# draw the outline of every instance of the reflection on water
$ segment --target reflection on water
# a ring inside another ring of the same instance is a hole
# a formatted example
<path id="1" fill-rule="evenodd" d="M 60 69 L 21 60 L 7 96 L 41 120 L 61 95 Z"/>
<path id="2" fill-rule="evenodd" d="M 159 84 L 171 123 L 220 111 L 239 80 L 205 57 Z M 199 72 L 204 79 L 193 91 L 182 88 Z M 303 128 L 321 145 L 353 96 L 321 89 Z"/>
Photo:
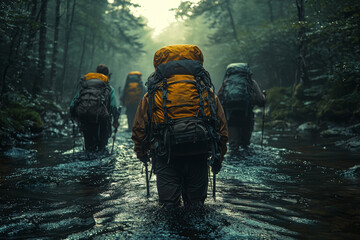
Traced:
<path id="1" fill-rule="evenodd" d="M 129 133 L 123 127 L 117 135 L 114 155 L 104 155 L 89 159 L 82 152 L 81 140 L 77 138 L 77 144 L 73 154 L 73 139 L 48 139 L 25 147 L 35 150 L 23 153 L 23 158 L 10 156 L 2 157 L 0 164 L 0 239 L 34 238 L 39 239 L 87 239 L 91 238 L 102 239 L 276 239 L 355 239 L 360 237 L 360 196 L 359 155 L 333 150 L 324 150 L 319 146 L 298 142 L 286 136 L 276 136 L 277 140 L 272 142 L 271 137 L 267 139 L 269 145 L 262 147 L 255 143 L 259 133 L 254 134 L 254 142 L 248 151 L 241 151 L 235 155 L 227 154 L 222 170 L 217 178 L 216 202 L 211 196 L 211 188 L 205 206 L 189 208 L 166 209 L 158 207 L 155 177 L 150 180 L 151 196 L 146 198 L 145 177 L 142 167 L 133 152 Z M 126 126 L 125 119 L 121 126 Z"/>

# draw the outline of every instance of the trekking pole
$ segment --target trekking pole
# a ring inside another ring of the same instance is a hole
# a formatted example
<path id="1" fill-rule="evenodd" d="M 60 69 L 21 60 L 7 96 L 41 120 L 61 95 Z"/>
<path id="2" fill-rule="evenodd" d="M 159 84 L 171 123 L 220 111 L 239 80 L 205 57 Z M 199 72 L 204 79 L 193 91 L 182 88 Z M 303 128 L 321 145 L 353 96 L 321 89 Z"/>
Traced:
<path id="1" fill-rule="evenodd" d="M 119 123 L 116 128 L 114 130 L 113 142 L 111 152 L 111 154 L 113 154 L 115 139 L 116 141 L 116 134 L 118 129 Z M 122 110 L 121 105 L 117 110 L 119 114 L 119 116 L 117 120 L 119 122 L 121 115 L 121 108 Z"/>
<path id="2" fill-rule="evenodd" d="M 213 173 L 213 198 L 215 202 L 216 200 L 216 175 L 217 174 Z"/>
<path id="3" fill-rule="evenodd" d="M 261 148 L 263 145 L 264 129 L 265 117 L 265 106 L 266 100 L 263 107 L 262 123 L 262 128 L 261 143 Z M 266 98 L 266 92 L 264 89 L 262 92 Z"/>
<path id="4" fill-rule="evenodd" d="M 73 132 L 73 158 L 75 154 L 76 139 L 75 132 L 75 125 L 74 120 L 70 120 L 72 121 L 72 125 L 73 129 L 72 128 Z"/>
<path id="5" fill-rule="evenodd" d="M 113 142 L 111 152 L 111 154 L 113 154 L 115 139 L 116 141 L 116 135 L 118 127 L 116 127 L 114 131 Z"/>
<path id="6" fill-rule="evenodd" d="M 145 168 L 146 181 L 147 195 L 148 196 L 150 196 L 149 182 L 148 171 L 148 164 L 145 160 L 144 164 Z"/>

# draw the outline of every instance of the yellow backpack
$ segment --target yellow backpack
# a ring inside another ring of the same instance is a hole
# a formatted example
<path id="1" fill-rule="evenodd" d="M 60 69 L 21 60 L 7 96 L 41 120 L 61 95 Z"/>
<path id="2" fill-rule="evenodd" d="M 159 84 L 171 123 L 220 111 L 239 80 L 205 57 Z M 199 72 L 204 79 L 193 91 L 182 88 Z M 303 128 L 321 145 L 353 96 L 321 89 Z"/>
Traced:
<path id="1" fill-rule="evenodd" d="M 128 74 L 127 81 L 124 91 L 124 105 L 127 106 L 133 105 L 137 105 L 141 99 L 143 95 L 143 88 L 141 80 L 141 73 L 137 71 L 133 71 Z"/>
<path id="2" fill-rule="evenodd" d="M 149 130 L 150 139 L 157 139 L 155 152 L 157 156 L 167 156 L 170 160 L 170 155 L 181 156 L 200 154 L 207 154 L 211 151 L 215 152 L 216 146 L 219 136 L 217 133 L 218 123 L 216 115 L 216 108 L 214 91 L 209 74 L 202 66 L 203 60 L 203 56 L 199 48 L 193 45 L 173 45 L 159 49 L 155 54 L 154 59 L 155 73 L 149 77 L 147 84 L 148 89 L 149 107 L 148 118 L 149 116 L 149 125 L 147 129 Z"/>

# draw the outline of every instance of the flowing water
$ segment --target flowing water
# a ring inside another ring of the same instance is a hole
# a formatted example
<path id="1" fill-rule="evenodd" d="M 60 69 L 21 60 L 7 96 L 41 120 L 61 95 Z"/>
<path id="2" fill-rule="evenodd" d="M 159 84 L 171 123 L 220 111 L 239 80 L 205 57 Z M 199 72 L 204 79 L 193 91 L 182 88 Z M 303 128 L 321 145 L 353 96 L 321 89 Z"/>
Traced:
<path id="1" fill-rule="evenodd" d="M 143 167 L 136 158 L 132 148 L 131 134 L 125 130 L 126 121 L 124 116 L 120 129 L 117 135 L 113 154 L 88 158 L 83 155 L 81 138 L 77 138 L 74 152 L 72 138 L 47 138 L 34 143 L 24 145 L 22 149 L 15 149 L 6 156 L 0 158 L 0 239 L 7 239 L 360 239 L 360 155 L 330 148 L 323 144 L 296 140 L 289 134 L 267 134 L 265 147 L 258 144 L 261 133 L 255 131 L 250 149 L 233 155 L 227 154 L 222 170 L 217 176 L 216 201 L 212 197 L 212 190 L 210 182 L 208 196 L 204 207 L 166 209 L 158 207 L 155 176 L 150 179 L 150 197 L 146 196 L 145 176 Z M 113 146 L 110 139 L 108 149 Z"/>

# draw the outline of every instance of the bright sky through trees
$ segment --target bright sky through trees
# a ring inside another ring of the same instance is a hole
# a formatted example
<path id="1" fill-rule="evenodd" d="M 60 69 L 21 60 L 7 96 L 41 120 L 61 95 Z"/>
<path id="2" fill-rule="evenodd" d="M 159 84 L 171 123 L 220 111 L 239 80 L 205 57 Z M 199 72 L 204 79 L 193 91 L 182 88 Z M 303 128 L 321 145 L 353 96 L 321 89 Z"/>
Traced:
<path id="1" fill-rule="evenodd" d="M 154 29 L 154 35 L 158 35 L 161 31 L 172 23 L 176 21 L 174 12 L 169 10 L 178 7 L 182 0 L 133 0 L 132 2 L 140 5 L 141 6 L 135 9 L 135 13 L 144 16 L 148 21 L 148 26 Z M 200 0 L 194 0 L 192 2 L 196 3 Z"/>

